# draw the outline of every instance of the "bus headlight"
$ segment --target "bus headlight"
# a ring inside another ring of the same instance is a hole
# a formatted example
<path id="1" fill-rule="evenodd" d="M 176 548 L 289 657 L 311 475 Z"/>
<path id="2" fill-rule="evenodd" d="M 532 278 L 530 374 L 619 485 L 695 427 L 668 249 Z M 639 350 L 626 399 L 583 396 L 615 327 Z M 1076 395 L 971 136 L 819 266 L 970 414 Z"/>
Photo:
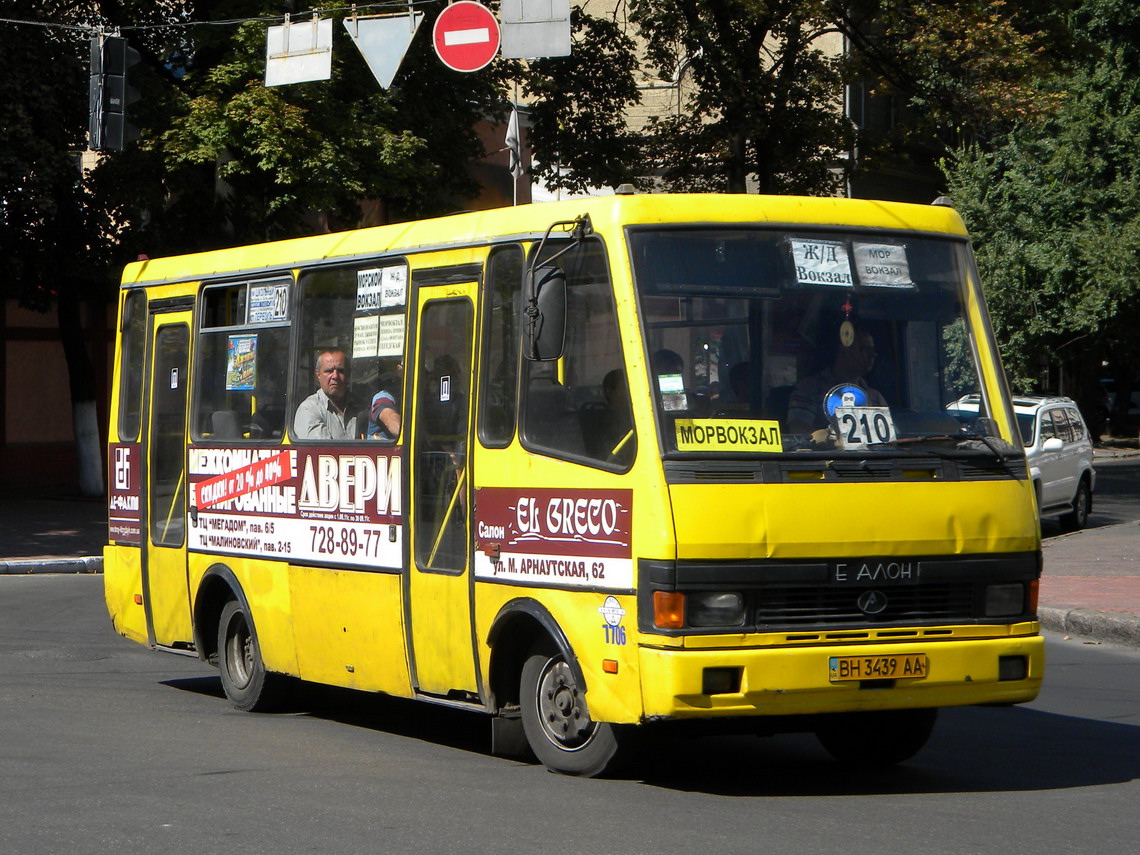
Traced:
<path id="1" fill-rule="evenodd" d="M 1025 610 L 1025 584 L 1019 583 L 994 584 L 987 586 L 985 598 L 984 613 L 985 617 L 1003 617 L 1021 615 Z"/>
<path id="2" fill-rule="evenodd" d="M 743 624 L 745 616 L 744 599 L 739 592 L 698 592 L 687 594 L 687 619 L 690 626 L 696 627 L 739 626 Z"/>

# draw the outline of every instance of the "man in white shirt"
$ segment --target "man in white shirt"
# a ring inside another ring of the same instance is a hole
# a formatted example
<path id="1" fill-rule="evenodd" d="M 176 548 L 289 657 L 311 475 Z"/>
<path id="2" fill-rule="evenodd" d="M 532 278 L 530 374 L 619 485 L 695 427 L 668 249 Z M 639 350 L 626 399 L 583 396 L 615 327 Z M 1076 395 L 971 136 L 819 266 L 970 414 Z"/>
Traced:
<path id="1" fill-rule="evenodd" d="M 339 348 L 327 348 L 318 353 L 314 370 L 314 374 L 320 385 L 319 389 L 300 404 L 294 418 L 292 437 L 299 439 L 324 439 L 341 440 L 358 438 L 357 419 L 355 414 L 350 415 L 349 392 L 351 370 L 346 352 Z"/>

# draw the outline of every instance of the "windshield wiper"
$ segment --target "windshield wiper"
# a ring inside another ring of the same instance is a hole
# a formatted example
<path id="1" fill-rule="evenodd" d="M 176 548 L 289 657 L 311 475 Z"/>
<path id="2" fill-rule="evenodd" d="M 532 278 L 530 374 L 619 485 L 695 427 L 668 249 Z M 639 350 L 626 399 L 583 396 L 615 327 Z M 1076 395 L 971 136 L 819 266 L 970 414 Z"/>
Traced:
<path id="1" fill-rule="evenodd" d="M 985 446 L 998 462 L 1004 466 L 1008 467 L 1009 459 L 1006 453 L 1001 448 L 1008 445 L 1004 441 L 978 431 L 963 428 L 962 432 L 955 434 L 941 434 L 899 438 L 896 443 L 901 447 L 923 445 L 930 443 L 955 443 L 955 450 L 961 450 L 961 443 L 968 441 L 978 441 Z M 923 449 L 938 453 L 941 449 Z M 938 456 L 948 456 L 943 453 Z"/>

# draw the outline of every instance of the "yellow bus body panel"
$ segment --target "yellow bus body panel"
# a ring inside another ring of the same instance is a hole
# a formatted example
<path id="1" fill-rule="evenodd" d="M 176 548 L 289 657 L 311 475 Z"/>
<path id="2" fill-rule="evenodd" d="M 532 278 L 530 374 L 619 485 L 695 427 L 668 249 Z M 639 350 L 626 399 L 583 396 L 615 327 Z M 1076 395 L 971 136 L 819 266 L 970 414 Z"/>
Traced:
<path id="1" fill-rule="evenodd" d="M 289 565 L 279 562 L 253 558 L 189 553 L 191 601 L 195 600 L 203 578 L 209 569 L 221 566 L 231 571 L 248 603 L 263 661 L 268 671 L 297 675 L 298 670 L 293 628 L 289 580 Z"/>
<path id="2" fill-rule="evenodd" d="M 483 245 L 483 255 L 488 238 L 500 235 L 531 235 L 557 220 L 571 220 L 588 210 L 596 231 L 616 239 L 625 225 L 679 222 L 800 224 L 902 229 L 961 236 L 968 235 L 959 215 L 948 207 L 862 200 L 745 195 L 654 194 L 565 201 L 468 213 L 433 219 L 143 261 L 126 265 L 122 284 L 191 281 L 218 275 L 320 260 L 386 252 L 412 253 L 430 248 L 437 251 L 455 247 L 454 257 L 433 256 L 432 263 L 455 263 L 482 258 L 464 245 Z M 628 270 L 628 259 L 614 255 L 615 271 Z"/>
<path id="3" fill-rule="evenodd" d="M 530 588 L 519 586 L 476 583 L 476 626 L 481 631 L 479 649 L 480 668 L 485 680 L 490 673 L 492 649 L 487 642 L 487 632 L 502 608 L 510 601 L 529 597 L 539 601 L 565 633 L 572 652 L 583 672 L 590 715 L 596 719 L 616 723 L 638 723 L 642 717 L 638 646 L 636 642 L 636 604 L 633 595 L 617 595 L 617 600 L 626 613 L 625 624 L 629 642 L 622 646 L 606 643 L 601 608 L 610 594 L 590 591 L 572 591 Z M 616 663 L 616 673 L 606 673 L 606 661 Z"/>
<path id="4" fill-rule="evenodd" d="M 838 644 L 799 648 L 740 648 L 731 640 L 722 649 L 677 651 L 641 648 L 641 673 L 645 718 L 687 718 L 713 716 L 778 715 L 951 706 L 985 703 L 1018 703 L 1033 700 L 1040 689 L 1044 667 L 1044 640 L 1038 633 L 1036 622 L 1015 627 L 1026 635 L 1014 637 L 918 641 L 908 643 Z M 832 683 L 829 679 L 829 660 L 831 656 L 898 657 L 910 654 L 925 654 L 928 660 L 928 676 L 921 679 L 899 679 L 890 687 L 862 688 L 858 682 Z M 741 669 L 740 693 L 702 695 L 703 670 L 716 667 Z M 1027 679 L 998 681 L 999 657 L 1020 655 L 1028 659 Z"/>
<path id="5" fill-rule="evenodd" d="M 105 602 L 114 627 L 120 634 L 131 640 L 144 645 L 148 644 L 146 617 L 143 605 L 135 602 L 135 595 L 142 596 L 141 550 L 136 546 L 109 544 L 103 548 L 103 578 Z"/>
<path id="6" fill-rule="evenodd" d="M 299 676 L 306 680 L 407 697 L 411 695 L 402 611 L 402 579 L 398 574 L 349 571 L 291 565 L 290 570 L 290 593 L 293 629 Z"/>
<path id="7" fill-rule="evenodd" d="M 883 484 L 820 484 L 719 485 L 711 490 L 707 485 L 671 485 L 678 558 L 706 560 L 768 558 L 799 559 L 835 557 L 860 558 L 901 555 L 916 556 L 986 554 L 1031 551 L 1038 547 L 1038 528 L 1031 486 L 1027 479 L 976 482 L 895 482 Z"/>

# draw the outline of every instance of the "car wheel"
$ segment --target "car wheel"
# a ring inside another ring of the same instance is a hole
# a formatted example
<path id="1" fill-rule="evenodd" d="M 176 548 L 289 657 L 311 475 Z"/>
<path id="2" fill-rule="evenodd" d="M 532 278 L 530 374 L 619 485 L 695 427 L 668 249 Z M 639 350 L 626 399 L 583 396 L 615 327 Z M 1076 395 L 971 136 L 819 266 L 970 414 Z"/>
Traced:
<path id="1" fill-rule="evenodd" d="M 536 757 L 551 771 L 573 776 L 592 777 L 602 774 L 617 754 L 618 744 L 615 729 L 612 725 L 591 720 L 583 692 L 570 665 L 552 643 L 539 643 L 524 662 L 521 677 L 521 717 L 527 740 Z"/>
<path id="2" fill-rule="evenodd" d="M 1088 518 L 1091 511 L 1092 498 L 1087 479 L 1082 479 L 1079 485 L 1072 504 L 1072 510 L 1061 516 L 1060 521 L 1062 526 L 1069 531 L 1074 531 L 1082 529 L 1087 525 Z"/>
<path id="3" fill-rule="evenodd" d="M 264 712 L 279 708 L 287 694 L 289 684 L 285 676 L 267 671 L 262 660 L 257 637 L 242 605 L 237 600 L 231 600 L 223 607 L 218 629 L 218 665 L 224 692 L 238 710 Z"/>

